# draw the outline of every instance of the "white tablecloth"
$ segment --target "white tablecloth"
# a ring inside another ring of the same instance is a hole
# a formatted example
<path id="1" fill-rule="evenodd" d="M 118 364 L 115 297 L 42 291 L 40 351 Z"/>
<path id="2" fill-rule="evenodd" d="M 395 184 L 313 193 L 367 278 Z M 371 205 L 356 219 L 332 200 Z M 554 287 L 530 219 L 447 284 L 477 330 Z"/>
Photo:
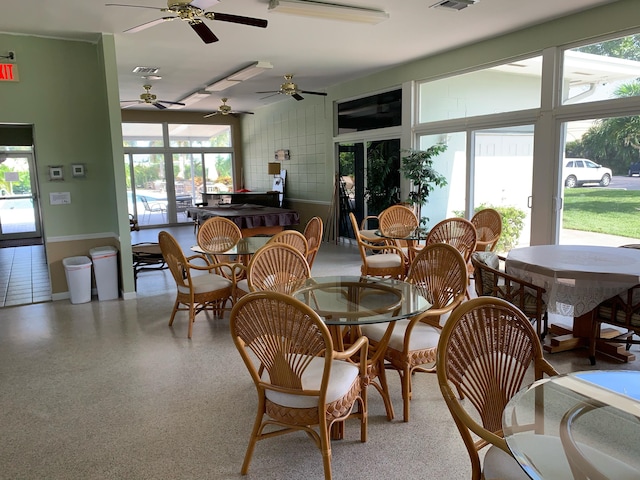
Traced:
<path id="1" fill-rule="evenodd" d="M 640 250 L 627 248 L 594 246 L 558 245 L 543 245 L 514 249 L 509 252 L 506 261 L 506 270 L 510 274 L 546 289 L 546 298 L 549 312 L 569 316 L 580 316 L 592 310 L 603 301 L 625 291 L 640 282 Z"/>

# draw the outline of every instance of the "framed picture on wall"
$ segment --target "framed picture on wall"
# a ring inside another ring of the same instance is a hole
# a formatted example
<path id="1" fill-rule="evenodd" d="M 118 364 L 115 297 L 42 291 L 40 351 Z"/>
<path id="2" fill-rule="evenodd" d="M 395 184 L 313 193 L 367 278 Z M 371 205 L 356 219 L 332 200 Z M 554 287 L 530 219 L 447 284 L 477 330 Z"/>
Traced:
<path id="1" fill-rule="evenodd" d="M 64 180 L 63 170 L 63 166 L 49 166 L 49 180 L 54 181 L 59 181 Z"/>
<path id="2" fill-rule="evenodd" d="M 86 176 L 84 164 L 71 164 L 71 169 L 73 178 L 74 177 L 84 177 Z"/>

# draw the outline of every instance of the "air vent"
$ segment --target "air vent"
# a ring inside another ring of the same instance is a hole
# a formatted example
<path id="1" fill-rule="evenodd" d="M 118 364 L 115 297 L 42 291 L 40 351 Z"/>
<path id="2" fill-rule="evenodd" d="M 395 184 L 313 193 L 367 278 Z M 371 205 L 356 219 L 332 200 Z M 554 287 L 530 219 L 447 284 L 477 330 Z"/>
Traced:
<path id="1" fill-rule="evenodd" d="M 150 67 L 138 66 L 133 69 L 133 73 L 139 73 L 145 75 L 151 74 L 155 74 L 159 72 L 159 68 L 157 67 Z"/>
<path id="2" fill-rule="evenodd" d="M 463 9 L 471 5 L 473 5 L 479 2 L 479 0 L 443 0 L 439 2 L 430 6 L 430 8 L 444 8 L 452 10 L 456 10 L 458 11 Z"/>

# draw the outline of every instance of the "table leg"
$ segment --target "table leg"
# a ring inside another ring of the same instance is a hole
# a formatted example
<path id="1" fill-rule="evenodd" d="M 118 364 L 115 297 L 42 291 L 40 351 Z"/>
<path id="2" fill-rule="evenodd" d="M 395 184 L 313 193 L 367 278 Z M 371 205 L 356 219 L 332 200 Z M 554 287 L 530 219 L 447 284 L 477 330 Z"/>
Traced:
<path id="1" fill-rule="evenodd" d="M 561 325 L 551 325 L 549 329 L 551 336 L 550 343 L 543 346 L 544 350 L 550 353 L 555 353 L 570 350 L 581 347 L 588 347 L 591 364 L 595 366 L 595 352 L 597 351 L 605 354 L 625 363 L 635 360 L 635 355 L 627 351 L 624 344 L 596 341 L 594 346 L 590 346 L 590 339 L 592 334 L 592 330 L 597 327 L 594 317 L 594 312 L 592 311 L 574 318 L 572 329 Z M 620 334 L 616 329 L 606 328 L 608 329 L 601 329 L 596 338 L 614 338 Z"/>

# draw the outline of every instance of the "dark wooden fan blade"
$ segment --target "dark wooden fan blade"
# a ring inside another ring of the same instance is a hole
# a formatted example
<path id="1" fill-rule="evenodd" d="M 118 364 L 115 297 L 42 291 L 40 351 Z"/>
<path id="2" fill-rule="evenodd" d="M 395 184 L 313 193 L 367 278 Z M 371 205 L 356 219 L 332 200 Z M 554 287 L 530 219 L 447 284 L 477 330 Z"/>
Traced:
<path id="1" fill-rule="evenodd" d="M 277 95 L 281 92 L 257 92 L 260 93 L 271 93 L 271 95 L 267 95 L 266 97 L 261 97 L 260 100 L 272 97 L 273 96 Z"/>
<path id="2" fill-rule="evenodd" d="M 273 94 L 281 93 L 278 91 L 259 91 L 261 92 L 256 92 L 254 93 L 261 94 L 268 94 L 266 93 Z"/>
<path id="3" fill-rule="evenodd" d="M 291 95 L 295 100 L 300 101 L 305 99 L 300 95 L 298 93 L 294 93 Z"/>
<path id="4" fill-rule="evenodd" d="M 112 3 L 108 3 L 104 5 L 107 6 L 118 6 L 123 7 L 142 8 L 160 10 L 160 11 L 165 10 L 166 12 L 166 9 L 157 7 L 145 6 L 139 5 L 119 4 Z"/>
<path id="5" fill-rule="evenodd" d="M 164 109 L 168 108 L 160 103 L 156 102 L 152 104 L 154 105 L 154 106 L 159 109 Z"/>
<path id="6" fill-rule="evenodd" d="M 204 43 L 209 44 L 215 42 L 219 40 L 216 36 L 205 24 L 200 21 L 188 22 L 192 28 L 198 35 Z"/>
<path id="7" fill-rule="evenodd" d="M 207 12 L 205 15 L 207 19 L 214 20 L 235 23 L 251 26 L 263 28 L 267 28 L 268 21 L 266 20 L 229 14 L 220 13 L 216 12 Z"/>
<path id="8" fill-rule="evenodd" d="M 327 96 L 327 93 L 319 92 L 307 91 L 301 90 L 300 93 L 315 95 Z"/>
<path id="9" fill-rule="evenodd" d="M 168 101 L 162 100 L 157 100 L 157 102 L 165 104 L 175 105 L 179 105 L 183 106 L 187 105 L 185 103 L 177 102 Z"/>

